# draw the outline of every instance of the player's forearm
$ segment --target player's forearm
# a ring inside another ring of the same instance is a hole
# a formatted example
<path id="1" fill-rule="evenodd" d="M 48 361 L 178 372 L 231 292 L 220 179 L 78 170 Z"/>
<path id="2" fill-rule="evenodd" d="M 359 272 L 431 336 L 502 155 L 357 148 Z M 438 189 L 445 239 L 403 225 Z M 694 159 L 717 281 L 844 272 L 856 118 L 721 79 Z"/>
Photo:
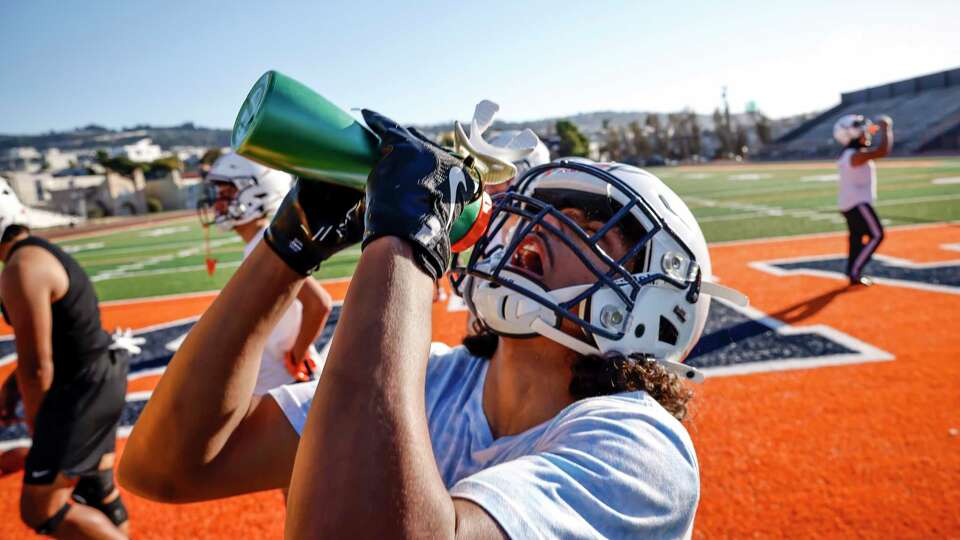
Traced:
<path id="1" fill-rule="evenodd" d="M 35 419 L 46 392 L 51 386 L 54 373 L 52 359 L 42 359 L 25 355 L 18 356 L 17 373 L 17 382 L 24 408 L 25 419 L 32 430 Z"/>
<path id="2" fill-rule="evenodd" d="M 269 247 L 261 243 L 241 266 L 214 302 L 193 328 L 171 361 L 130 436 L 121 464 L 121 473 L 125 470 L 133 476 L 149 476 L 174 481 L 167 477 L 184 476 L 202 472 L 204 466 L 215 458 L 238 424 L 248 412 L 265 340 L 296 295 L 302 277 L 293 272 L 271 252 Z"/>
<path id="3" fill-rule="evenodd" d="M 424 383 L 430 338 L 432 282 L 410 259 L 410 248 L 404 241 L 387 237 L 371 243 L 365 249 L 351 283 L 335 337 L 307 421 L 297 455 L 288 503 L 286 535 L 292 538 L 315 537 L 334 531 L 345 537 L 443 537 L 452 535 L 455 524 L 454 506 L 438 472 L 431 445 L 425 412 Z"/>

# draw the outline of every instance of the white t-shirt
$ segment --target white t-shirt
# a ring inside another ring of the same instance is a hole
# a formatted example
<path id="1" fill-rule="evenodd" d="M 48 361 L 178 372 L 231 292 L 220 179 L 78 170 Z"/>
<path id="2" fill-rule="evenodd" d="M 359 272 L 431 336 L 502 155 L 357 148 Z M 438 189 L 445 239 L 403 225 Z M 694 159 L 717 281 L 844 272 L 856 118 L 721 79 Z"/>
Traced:
<path id="1" fill-rule="evenodd" d="M 284 314 L 266 341 L 254 392 L 255 395 L 262 395 L 272 388 L 293 382 L 292 377 L 286 369 L 284 359 L 285 354 L 293 348 L 301 327 L 303 307 L 299 299 L 294 299 L 291 305 Z M 265 229 L 259 232 L 244 248 L 244 260 L 248 257 L 262 237 Z M 315 350 L 311 344 L 311 352 L 315 354 Z"/>
<path id="2" fill-rule="evenodd" d="M 433 450 L 441 476 L 452 496 L 470 500 L 484 508 L 512 538 L 690 538 L 699 495 L 699 468 L 693 445 L 684 427 L 644 391 L 584 399 L 569 405 L 551 420 L 522 433 L 493 440 L 481 403 L 488 361 L 471 355 L 465 348 L 433 344 L 426 379 L 426 408 Z M 279 387 L 270 392 L 297 432 L 301 434 L 317 382 Z"/>
<path id="3" fill-rule="evenodd" d="M 838 206 L 841 211 L 846 211 L 862 203 L 872 204 L 876 198 L 876 167 L 874 161 L 870 160 L 861 166 L 852 166 L 851 159 L 857 150 L 850 148 L 844 150 L 837 162 L 839 171 L 839 181 Z"/>

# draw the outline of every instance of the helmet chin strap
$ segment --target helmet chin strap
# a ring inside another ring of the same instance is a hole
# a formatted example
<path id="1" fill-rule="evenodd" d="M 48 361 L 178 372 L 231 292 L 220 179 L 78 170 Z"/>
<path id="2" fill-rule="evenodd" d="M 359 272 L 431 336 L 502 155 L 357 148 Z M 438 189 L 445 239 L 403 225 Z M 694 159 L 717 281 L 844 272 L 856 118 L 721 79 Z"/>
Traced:
<path id="1" fill-rule="evenodd" d="M 749 304 L 749 300 L 747 296 L 740 292 L 732 288 L 713 282 L 704 280 L 701 284 L 701 293 L 726 300 L 738 306 L 745 307 Z"/>
<path id="2" fill-rule="evenodd" d="M 531 329 L 541 335 L 582 355 L 602 354 L 599 349 L 573 337 L 550 325 L 538 317 L 530 325 Z M 655 358 L 654 361 L 660 364 L 668 371 L 683 379 L 702 384 L 705 378 L 703 373 L 694 367 L 678 362 Z"/>

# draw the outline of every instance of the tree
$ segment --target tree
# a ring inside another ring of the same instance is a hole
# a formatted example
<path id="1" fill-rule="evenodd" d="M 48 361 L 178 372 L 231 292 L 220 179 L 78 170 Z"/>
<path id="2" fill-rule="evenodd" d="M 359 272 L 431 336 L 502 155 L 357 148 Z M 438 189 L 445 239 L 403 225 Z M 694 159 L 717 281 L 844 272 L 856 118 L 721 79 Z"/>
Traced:
<path id="1" fill-rule="evenodd" d="M 609 122 L 605 120 L 605 124 L 608 124 L 604 129 L 605 133 L 605 141 L 603 150 L 609 160 L 614 161 L 619 161 L 623 159 L 625 154 L 624 135 L 621 129 L 616 126 L 609 126 Z"/>
<path id="2" fill-rule="evenodd" d="M 700 156 L 702 152 L 701 131 L 699 124 L 698 118 L 695 112 L 687 109 L 686 114 L 691 137 L 691 153 L 695 156 Z"/>
<path id="3" fill-rule="evenodd" d="M 633 154 L 637 159 L 646 160 L 652 155 L 652 147 L 650 143 L 646 129 L 637 121 L 633 121 L 628 125 L 631 134 L 633 150 Z"/>
<path id="4" fill-rule="evenodd" d="M 688 109 L 678 113 L 672 113 L 667 116 L 667 124 L 666 131 L 669 141 L 669 157 L 681 160 L 687 160 L 700 155 L 701 151 L 701 132 L 696 113 Z"/>
<path id="5" fill-rule="evenodd" d="M 750 115 L 753 117 L 757 139 L 764 145 L 769 144 L 772 140 L 772 127 L 768 118 L 762 112 L 755 112 Z"/>
<path id="6" fill-rule="evenodd" d="M 744 156 L 749 152 L 748 143 L 748 133 L 746 127 L 738 124 L 735 129 L 734 138 L 734 148 L 733 153 L 738 156 Z"/>
<path id="7" fill-rule="evenodd" d="M 646 130 L 653 140 L 653 152 L 661 157 L 666 156 L 669 148 L 669 138 L 665 128 L 661 124 L 659 114 L 647 114 L 645 121 Z"/>
<path id="8" fill-rule="evenodd" d="M 717 157 L 728 158 L 735 153 L 735 145 L 734 134 L 730 126 L 727 122 L 729 116 L 722 113 L 719 108 L 716 108 L 713 114 L 714 130 L 719 143 L 717 151 Z"/>
<path id="9" fill-rule="evenodd" d="M 668 140 L 668 149 L 667 156 L 673 159 L 683 160 L 689 156 L 689 143 L 684 128 L 684 121 L 683 117 L 676 113 L 671 113 L 667 115 L 667 121 L 666 132 Z"/>
<path id="10" fill-rule="evenodd" d="M 561 156 L 572 156 L 587 157 L 589 153 L 589 142 L 586 137 L 582 134 L 575 124 L 567 120 L 558 120 L 556 123 L 556 131 L 560 139 L 559 152 Z"/>
<path id="11" fill-rule="evenodd" d="M 154 161 L 150 165 L 150 171 L 161 175 L 173 170 L 183 170 L 183 164 L 179 158 L 175 155 L 165 156 Z"/>
<path id="12" fill-rule="evenodd" d="M 211 166 L 222 154 L 221 148 L 210 148 L 205 152 L 201 158 L 201 164 Z"/>
<path id="13" fill-rule="evenodd" d="M 150 167 L 146 164 L 134 162 L 125 156 L 109 157 L 106 151 L 98 150 L 96 153 L 96 161 L 105 168 L 109 170 L 128 177 L 132 176 L 134 170 L 138 168 L 142 170 L 146 170 Z"/>

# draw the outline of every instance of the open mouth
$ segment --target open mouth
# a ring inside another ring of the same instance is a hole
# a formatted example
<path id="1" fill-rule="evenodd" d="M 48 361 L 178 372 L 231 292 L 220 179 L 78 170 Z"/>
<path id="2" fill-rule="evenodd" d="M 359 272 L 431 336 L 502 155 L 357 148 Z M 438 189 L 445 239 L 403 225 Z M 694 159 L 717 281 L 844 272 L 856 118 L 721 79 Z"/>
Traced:
<path id="1" fill-rule="evenodd" d="M 510 266 L 534 277 L 538 279 L 542 278 L 544 274 L 545 251 L 543 241 L 533 235 L 528 235 L 516 249 L 511 259 Z"/>

